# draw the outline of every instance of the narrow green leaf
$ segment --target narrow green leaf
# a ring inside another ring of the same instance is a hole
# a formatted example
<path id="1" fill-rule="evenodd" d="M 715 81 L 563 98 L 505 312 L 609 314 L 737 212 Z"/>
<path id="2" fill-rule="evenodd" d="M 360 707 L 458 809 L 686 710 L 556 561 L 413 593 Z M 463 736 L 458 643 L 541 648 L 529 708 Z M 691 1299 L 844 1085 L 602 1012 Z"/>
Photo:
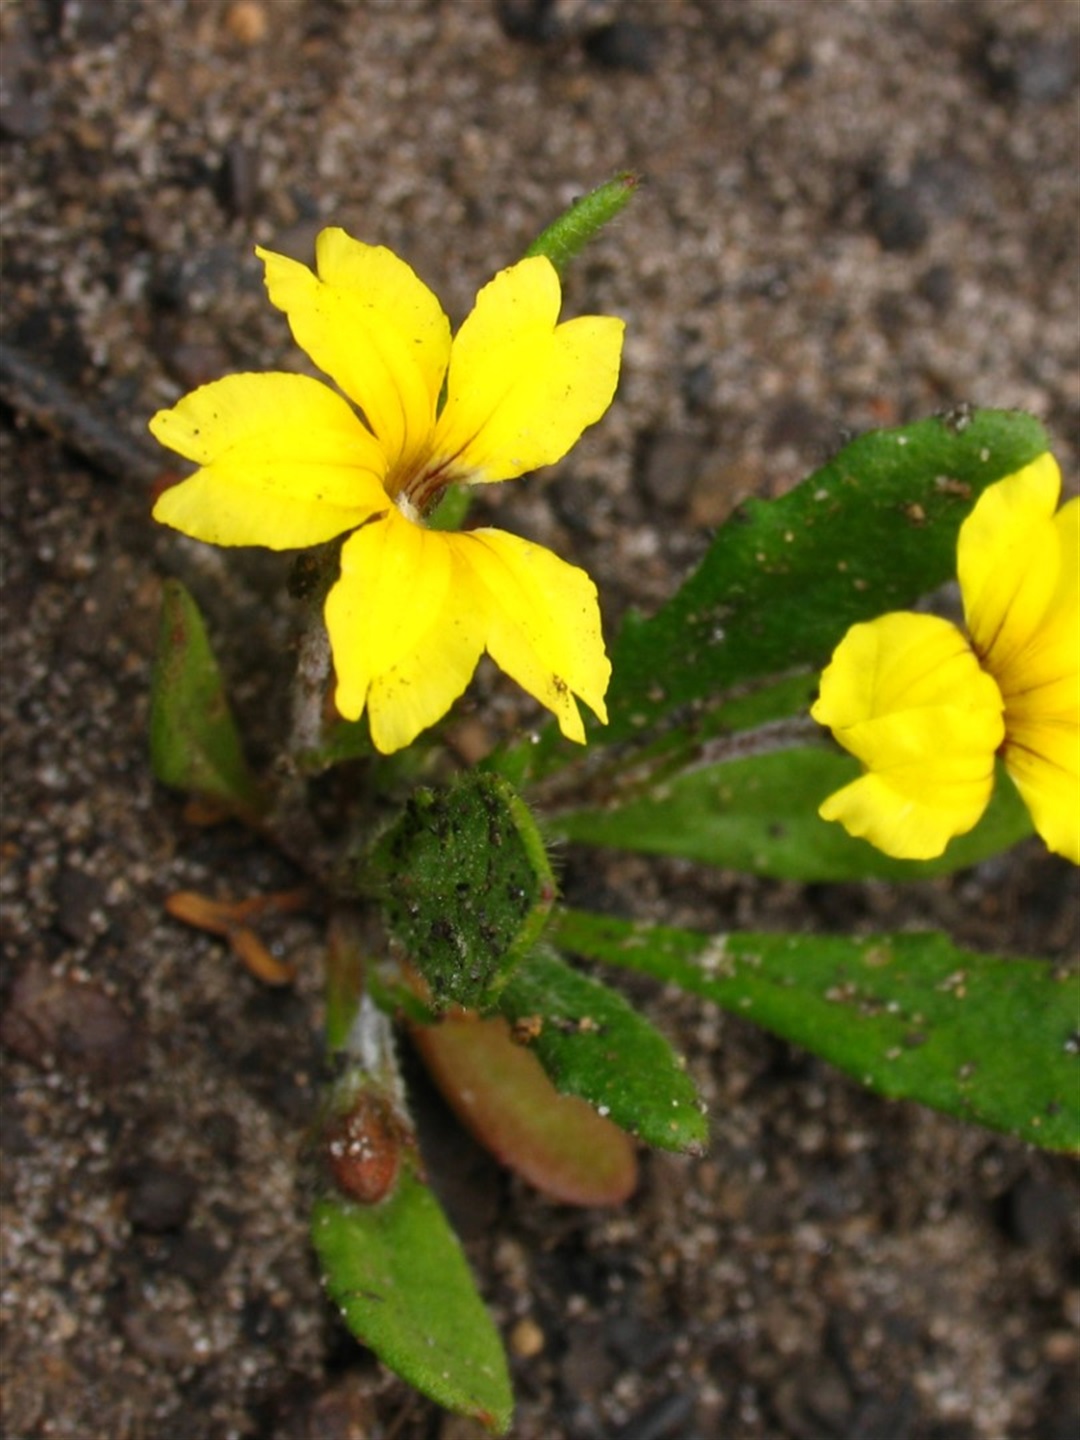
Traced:
<path id="1" fill-rule="evenodd" d="M 617 1124 L 655 1147 L 676 1150 L 695 1150 L 707 1139 L 707 1123 L 692 1082 L 682 1062 L 661 1034 L 617 993 L 600 982 L 583 975 L 552 954 L 537 951 L 514 973 L 500 996 L 500 1009 L 523 1033 L 536 1032 L 530 1043 L 559 1091 L 585 1099 Z"/>
<path id="2" fill-rule="evenodd" d="M 549 833 L 564 839 L 648 853 L 671 855 L 760 875 L 809 881 L 841 881 L 875 877 L 896 880 L 919 880 L 973 865 L 1007 848 L 1031 833 L 1031 820 L 1013 784 L 1000 768 L 991 805 L 973 832 L 953 840 L 941 858 L 925 862 L 895 860 L 816 814 L 821 801 L 861 773 L 858 762 L 825 743 L 787 748 L 661 776 L 634 791 L 618 793 L 604 805 L 556 814 L 548 822 Z M 732 753 L 754 742 L 752 735 L 732 737 Z"/>
<path id="3" fill-rule="evenodd" d="M 535 1187 L 560 1203 L 592 1206 L 621 1204 L 633 1192 L 638 1177 L 635 1149 L 627 1134 L 575 1095 L 559 1095 L 534 1054 L 511 1038 L 503 1017 L 480 1018 L 470 1015 L 453 1015 L 434 1025 L 411 1026 L 411 1036 L 437 1086 L 464 1125 L 501 1163 L 514 1170 Z"/>
<path id="4" fill-rule="evenodd" d="M 979 411 L 960 421 L 936 419 L 865 435 L 844 448 L 832 461 L 778 501 L 748 501 L 721 527 L 699 569 L 657 615 L 647 621 L 629 619 L 615 647 L 608 706 L 612 724 L 599 737 L 609 742 L 629 736 L 678 706 L 703 701 L 740 682 L 824 661 L 851 624 L 908 605 L 954 576 L 957 529 L 985 486 L 1020 468 L 1048 448 L 1046 433 L 1033 417 L 1013 412 Z"/>
<path id="5" fill-rule="evenodd" d="M 179 581 L 165 581 L 157 651 L 152 682 L 150 722 L 150 754 L 155 777 L 166 785 L 217 801 L 244 818 L 256 817 L 263 807 L 261 796 L 247 764 L 202 617 L 193 598 Z"/>
<path id="6" fill-rule="evenodd" d="M 1049 1149 L 1077 1151 L 1080 1141 L 1080 975 L 1059 973 L 1048 962 L 987 956 L 960 949 L 937 933 L 886 935 L 858 941 L 838 937 L 737 933 L 716 936 L 569 911 L 558 914 L 554 937 L 558 943 L 588 958 L 650 975 L 701 996 L 808 1049 L 886 1097 L 908 1099 L 1009 1133 Z"/>
<path id="7" fill-rule="evenodd" d="M 625 171 L 575 201 L 535 239 L 525 252 L 526 258 L 539 255 L 546 256 L 561 275 L 567 265 L 627 204 L 640 183 L 637 176 Z"/>
<path id="8" fill-rule="evenodd" d="M 444 791 L 416 790 L 400 820 L 381 840 L 370 859 L 370 870 L 380 883 L 389 925 L 426 981 L 436 1008 L 458 1005 L 477 1010 L 491 1004 L 513 968 L 536 940 L 555 896 L 555 886 L 543 845 L 528 809 L 507 782 L 494 775 L 473 772 Z"/>
<path id="9" fill-rule="evenodd" d="M 449 1410 L 473 1417 L 494 1433 L 506 1433 L 514 1404 L 501 1341 L 478 1294 L 460 1245 L 428 1187 L 406 1168 L 391 1196 L 378 1205 L 362 1206 L 331 1195 L 317 1200 L 312 1217 L 312 1238 L 324 1273 L 326 1288 L 352 1333 L 402 1378 Z"/>

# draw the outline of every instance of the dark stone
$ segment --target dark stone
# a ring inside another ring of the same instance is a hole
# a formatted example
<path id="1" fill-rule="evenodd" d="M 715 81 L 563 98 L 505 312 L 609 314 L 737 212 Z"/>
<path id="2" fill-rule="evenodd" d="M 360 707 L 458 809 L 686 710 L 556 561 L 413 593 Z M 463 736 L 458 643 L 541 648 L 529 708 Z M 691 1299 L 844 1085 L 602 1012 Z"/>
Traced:
<path id="1" fill-rule="evenodd" d="M 683 374 L 681 382 L 682 397 L 688 411 L 693 415 L 708 411 L 711 407 L 714 393 L 714 379 L 711 366 L 707 360 L 687 369 Z"/>
<path id="2" fill-rule="evenodd" d="M 259 193 L 259 168 L 257 151 L 235 139 L 226 146 L 216 175 L 215 191 L 218 201 L 227 216 L 232 219 L 249 219 L 256 211 Z"/>
<path id="3" fill-rule="evenodd" d="M 59 871 L 54 888 L 54 896 L 57 908 L 56 924 L 66 937 L 76 942 L 84 942 L 93 937 L 95 912 L 100 911 L 104 900 L 104 888 L 99 880 L 76 868 L 65 865 Z"/>
<path id="4" fill-rule="evenodd" d="M 156 1234 L 181 1230 L 189 1218 L 197 1191 L 197 1185 L 191 1177 L 180 1171 L 151 1162 L 135 1173 L 131 1180 L 127 1206 L 129 1220 L 134 1229 Z"/>
<path id="5" fill-rule="evenodd" d="M 615 1433 L 617 1440 L 671 1440 L 685 1433 L 685 1426 L 695 1410 L 696 1398 L 691 1394 L 683 1392 L 669 1395 L 648 1406 Z"/>
<path id="6" fill-rule="evenodd" d="M 227 1262 L 228 1254 L 206 1231 L 198 1227 L 193 1227 L 183 1233 L 173 1247 L 169 1259 L 169 1267 L 184 1279 L 197 1291 L 203 1290 L 221 1276 Z"/>
<path id="7" fill-rule="evenodd" d="M 606 1328 L 606 1341 L 613 1355 L 628 1368 L 642 1373 L 653 1369 L 670 1356 L 676 1337 L 672 1332 L 658 1329 L 644 1320 L 629 1306 L 625 1311 L 614 1318 Z"/>
<path id="8" fill-rule="evenodd" d="M 1077 77 L 1077 45 L 1075 37 L 1059 40 L 1041 37 L 1031 37 L 1017 47 L 1012 66 L 1012 84 L 1018 99 L 1029 103 L 1049 105 L 1068 99 L 1074 88 Z"/>
<path id="9" fill-rule="evenodd" d="M 128 1077 L 137 1067 L 141 1051 L 140 1038 L 130 1018 L 111 997 L 93 983 L 78 981 L 66 976 L 54 976 L 46 965 L 36 960 L 25 968 L 15 983 L 8 1006 L 0 1020 L 0 1043 L 23 1059 L 46 1070 L 55 1066 L 87 1071 L 108 1082 Z"/>
<path id="10" fill-rule="evenodd" d="M 255 1295 L 246 1300 L 241 1313 L 241 1326 L 244 1336 L 255 1343 L 272 1347 L 278 1346 L 287 1336 L 288 1330 L 287 1318 L 281 1307 L 276 1305 L 266 1295 Z"/>
<path id="11" fill-rule="evenodd" d="M 0 136 L 7 139 L 32 140 L 44 134 L 49 126 L 51 115 L 48 101 L 38 91 L 36 81 L 45 73 L 39 52 L 27 25 L 19 17 L 11 26 L 0 47 Z"/>
<path id="12" fill-rule="evenodd" d="M 77 5 L 63 5 L 65 22 L 70 25 L 74 38 L 85 45 L 102 44 L 115 38 L 118 29 L 130 22 L 131 0 L 80 0 Z"/>
<path id="13" fill-rule="evenodd" d="M 695 485 L 703 467 L 705 457 L 701 441 L 693 436 L 677 432 L 665 432 L 644 437 L 638 471 L 640 488 L 646 500 L 665 509 L 675 511 L 682 509 Z"/>
<path id="14" fill-rule="evenodd" d="M 660 32 L 654 28 L 631 21 L 617 20 L 593 30 L 585 39 L 584 50 L 589 59 L 601 67 L 612 70 L 623 70 L 644 75 L 654 72 L 659 59 L 660 45 Z"/>
<path id="15" fill-rule="evenodd" d="M 604 1336 L 599 1325 L 575 1321 L 565 1328 L 565 1350 L 559 1361 L 560 1377 L 565 1390 L 577 1400 L 592 1403 L 601 1397 L 614 1378 L 614 1366 L 605 1344 Z"/>
<path id="16" fill-rule="evenodd" d="M 913 166 L 908 185 L 919 206 L 927 216 L 952 217 L 964 211 L 975 198 L 980 186 L 980 174 L 964 156 L 947 151 L 919 157 Z"/>
<path id="17" fill-rule="evenodd" d="M 832 436 L 832 428 L 825 415 L 797 396 L 789 396 L 779 399 L 768 418 L 764 444 L 769 450 L 776 450 L 790 447 L 805 455 L 819 451 Z"/>
<path id="18" fill-rule="evenodd" d="M 898 1394 L 889 1396 L 883 1395 L 868 1398 L 860 1405 L 844 1440 L 907 1440 L 915 1435 L 918 1422 L 918 1402 L 914 1390 L 905 1384 Z"/>
<path id="19" fill-rule="evenodd" d="M 1075 36 L 1057 38 L 1040 35 L 1008 38 L 993 30 L 988 34 L 980 59 L 991 92 L 1000 97 L 1037 105 L 1051 105 L 1067 99 L 1075 87 L 1078 71 L 1077 41 Z"/>
<path id="20" fill-rule="evenodd" d="M 1043 1178 L 1030 1174 L 1022 1175 L 1005 1196 L 1003 1216 L 1006 1232 L 1015 1243 L 1029 1249 L 1063 1250 L 1067 1242 L 1071 1213 L 1071 1202 L 1062 1190 Z"/>
<path id="21" fill-rule="evenodd" d="M 201 1130 L 203 1138 L 217 1156 L 228 1165 L 234 1164 L 238 1158 L 240 1145 L 241 1127 L 234 1115 L 225 1111 L 214 1111 L 202 1121 Z"/>
<path id="22" fill-rule="evenodd" d="M 556 39 L 561 30 L 553 0 L 498 0 L 497 14 L 500 25 L 505 35 L 512 39 L 544 44 Z"/>
<path id="23" fill-rule="evenodd" d="M 954 270 L 947 264 L 941 263 L 930 266 L 920 278 L 917 284 L 917 293 L 940 314 L 945 314 L 952 306 L 955 298 L 956 284 Z"/>
<path id="24" fill-rule="evenodd" d="M 872 184 L 867 207 L 867 223 L 884 250 L 892 252 L 911 253 L 921 248 L 929 234 L 930 224 L 923 207 L 923 201 L 918 187 L 908 184 L 896 184 L 879 176 Z"/>

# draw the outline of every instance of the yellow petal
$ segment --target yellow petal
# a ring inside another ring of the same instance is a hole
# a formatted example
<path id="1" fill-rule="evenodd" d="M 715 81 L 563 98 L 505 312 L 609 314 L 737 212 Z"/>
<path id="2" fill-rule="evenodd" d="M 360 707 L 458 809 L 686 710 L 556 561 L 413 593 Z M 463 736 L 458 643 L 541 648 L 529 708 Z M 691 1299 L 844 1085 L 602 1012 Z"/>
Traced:
<path id="1" fill-rule="evenodd" d="M 985 809 L 993 788 L 994 754 L 1004 735 L 1001 696 L 993 679 L 983 672 L 961 633 L 950 623 L 935 616 L 893 613 L 849 630 L 822 677 L 820 697 L 810 711 L 816 720 L 830 727 L 837 741 L 860 760 L 868 773 L 826 800 L 818 812 L 897 858 L 926 859 L 941 854 L 951 837 L 970 831 Z"/>
<path id="2" fill-rule="evenodd" d="M 285 312 L 298 345 L 360 407 L 383 448 L 389 470 L 409 463 L 430 442 L 436 407 L 450 353 L 450 328 L 438 301 L 406 263 L 385 248 L 365 245 L 335 227 L 321 231 L 316 244 L 317 275 L 300 263 L 260 248 L 256 252 L 265 263 L 267 288 L 272 303 Z"/>
<path id="3" fill-rule="evenodd" d="M 1004 762 L 1028 809 L 1037 830 L 1049 849 L 1080 865 L 1080 740 L 1075 723 L 1064 725 L 1044 722 L 1035 726 L 1013 725 L 1004 752 Z"/>
<path id="4" fill-rule="evenodd" d="M 1037 829 L 1050 849 L 1080 865 L 1080 501 L 1072 500 L 1058 512 L 1053 524 L 1060 547 L 1058 583 L 1037 631 L 1006 668 L 1004 679 L 1006 738 L 1003 761 L 1027 804 Z"/>
<path id="5" fill-rule="evenodd" d="M 408 745 L 419 732 L 441 718 L 468 685 L 483 648 L 482 624 L 468 601 L 469 576 L 459 574 L 449 536 L 412 523 L 392 505 L 384 518 L 361 529 L 343 545 L 340 577 L 327 598 L 325 615 L 337 675 L 336 706 L 344 717 L 356 720 L 367 706 L 373 743 L 386 754 Z"/>
<path id="6" fill-rule="evenodd" d="M 149 428 L 160 443 L 200 465 L 193 476 L 163 492 L 154 507 L 154 518 L 195 538 L 221 546 L 260 545 L 282 550 L 316 544 L 349 530 L 388 503 L 381 481 L 384 462 L 377 444 L 342 397 L 317 380 L 296 374 L 237 374 L 197 389 L 151 419 Z"/>
<path id="7" fill-rule="evenodd" d="M 1053 518 L 1060 490 L 1060 472 L 1052 456 L 1047 452 L 1023 469 L 987 488 L 960 529 L 958 544 L 958 572 L 968 629 L 975 649 L 985 666 L 1006 688 L 1005 670 L 1038 630 L 1058 583 L 1060 568 L 1060 542 Z"/>
<path id="8" fill-rule="evenodd" d="M 498 530 L 484 529 L 448 537 L 485 597 L 485 648 L 500 667 L 555 715 L 565 736 L 583 743 L 586 735 L 573 695 L 582 698 L 605 724 L 607 719 L 604 699 L 611 670 L 604 648 L 596 590 L 589 576 L 540 546 Z"/>
<path id="9" fill-rule="evenodd" d="M 872 621 L 851 627 L 837 648 L 821 679 L 819 698 L 810 711 L 815 719 L 836 731 L 882 715 L 934 706 L 977 703 L 992 695 L 1000 713 L 1001 703 L 993 682 L 983 676 L 964 636 L 953 624 L 939 617 L 909 612 L 891 612 Z"/>
<path id="10" fill-rule="evenodd" d="M 617 384 L 624 324 L 611 317 L 583 317 L 557 325 L 562 295 L 557 275 L 549 260 L 535 256 L 500 272 L 478 295 L 475 307 L 453 341 L 446 403 L 438 422 L 432 448 L 435 465 L 447 464 L 456 475 L 474 481 L 506 480 L 560 459 L 609 407 Z"/>

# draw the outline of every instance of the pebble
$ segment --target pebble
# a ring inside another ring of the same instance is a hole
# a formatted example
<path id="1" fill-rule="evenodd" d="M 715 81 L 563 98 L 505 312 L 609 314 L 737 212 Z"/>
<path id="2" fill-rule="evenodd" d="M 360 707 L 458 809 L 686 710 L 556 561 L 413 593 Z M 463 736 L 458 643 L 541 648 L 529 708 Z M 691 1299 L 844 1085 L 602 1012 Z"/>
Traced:
<path id="1" fill-rule="evenodd" d="M 115 1000 L 92 982 L 77 981 L 67 976 L 55 976 L 43 962 L 32 961 L 16 980 L 8 1006 L 0 1020 L 0 1041 L 19 1057 L 46 1070 L 55 1066 L 86 1071 L 108 1083 L 129 1077 L 137 1067 L 141 1054 L 141 1039 L 131 1020 Z"/>
<path id="2" fill-rule="evenodd" d="M 134 1229 L 156 1234 L 178 1231 L 184 1227 L 190 1215 L 198 1187 L 192 1178 L 180 1170 L 150 1162 L 130 1178 L 127 1205 L 128 1218 Z"/>
<path id="3" fill-rule="evenodd" d="M 617 20 L 593 30 L 585 39 L 584 47 L 587 57 L 600 67 L 611 70 L 627 71 L 641 75 L 652 74 L 659 61 L 661 45 L 660 32 L 653 27 L 627 20 Z"/>
<path id="4" fill-rule="evenodd" d="M 561 27 L 553 0 L 499 0 L 497 11 L 499 23 L 505 35 L 511 39 L 543 44 L 556 39 L 560 33 Z"/>
<path id="5" fill-rule="evenodd" d="M 1058 38 L 1042 35 L 1011 39 L 991 32 L 982 57 L 982 64 L 992 93 L 1035 105 L 1051 105 L 1067 99 L 1074 89 L 1078 70 L 1076 37 Z"/>
<path id="6" fill-rule="evenodd" d="M 246 46 L 255 46 L 266 38 L 269 22 L 265 7 L 256 0 L 238 0 L 227 10 L 224 21 L 224 27 L 227 33 L 234 41 Z"/>
<path id="7" fill-rule="evenodd" d="M 225 147 L 217 173 L 215 187 L 218 200 L 227 216 L 232 219 L 250 219 L 256 211 L 259 195 L 259 167 L 257 150 L 238 140 L 232 140 Z"/>
<path id="8" fill-rule="evenodd" d="M 706 458 L 702 442 L 694 436 L 675 431 L 666 431 L 644 438 L 639 466 L 639 485 L 646 499 L 665 510 L 676 511 L 683 509 L 700 476 Z"/>
<path id="9" fill-rule="evenodd" d="M 867 220 L 869 227 L 886 252 L 912 253 L 920 249 L 929 237 L 930 223 L 922 207 L 922 202 L 918 188 L 910 184 L 899 184 L 878 176 L 872 183 L 867 208 Z"/>
<path id="10" fill-rule="evenodd" d="M 183 1278 L 197 1291 L 202 1291 L 220 1277 L 228 1260 L 228 1252 L 221 1247 L 206 1230 L 196 1226 L 185 1230 L 173 1247 L 169 1259 L 170 1268 Z"/>
<path id="11" fill-rule="evenodd" d="M 31 140 L 45 133 L 51 120 L 48 98 L 39 90 L 43 68 L 37 50 L 25 24 L 16 23 L 0 45 L 0 136 L 16 140 Z"/>
<path id="12" fill-rule="evenodd" d="M 541 1353 L 545 1346 L 546 1338 L 542 1329 L 533 1319 L 526 1317 L 516 1323 L 510 1333 L 509 1342 L 512 1353 L 521 1358 L 532 1358 Z"/>
<path id="13" fill-rule="evenodd" d="M 56 925 L 67 938 L 77 943 L 91 939 L 96 931 L 96 914 L 101 911 L 105 897 L 105 887 L 97 878 L 76 867 L 64 864 L 59 870 L 54 887 L 54 898 L 56 905 Z"/>
<path id="14" fill-rule="evenodd" d="M 648 1406 L 615 1433 L 615 1440 L 672 1440 L 686 1433 L 685 1427 L 695 1408 L 696 1398 L 692 1393 L 678 1392 L 669 1395 Z"/>
<path id="15" fill-rule="evenodd" d="M 1016 1243 L 1025 1248 L 1052 1251 L 1064 1250 L 1067 1243 L 1072 1205 L 1062 1189 L 1032 1174 L 1025 1174 L 1019 1178 L 1005 1197 L 1004 1218 L 1007 1232 Z"/>
<path id="16" fill-rule="evenodd" d="M 931 305 L 937 314 L 944 315 L 952 308 L 956 294 L 956 278 L 951 265 L 939 263 L 930 266 L 919 279 L 916 287 L 919 295 Z"/>

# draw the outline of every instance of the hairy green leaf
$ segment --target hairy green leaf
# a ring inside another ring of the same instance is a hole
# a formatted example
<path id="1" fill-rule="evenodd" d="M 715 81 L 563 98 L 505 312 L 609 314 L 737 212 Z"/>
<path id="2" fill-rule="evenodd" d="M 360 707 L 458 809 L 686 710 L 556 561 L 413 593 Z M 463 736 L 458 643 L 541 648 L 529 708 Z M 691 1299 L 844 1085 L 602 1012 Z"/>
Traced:
<path id="1" fill-rule="evenodd" d="M 389 1198 L 376 1205 L 359 1205 L 333 1194 L 319 1199 L 313 1209 L 312 1236 L 329 1294 L 352 1333 L 411 1385 L 450 1410 L 473 1417 L 497 1434 L 509 1428 L 513 1402 L 505 1357 L 498 1334 L 480 1298 L 458 1242 L 428 1187 L 406 1168 Z"/>
<path id="2" fill-rule="evenodd" d="M 954 576 L 957 529 L 985 487 L 1020 468 L 1048 448 L 1046 433 L 1034 418 L 1020 413 L 986 410 L 866 434 L 848 445 L 829 463 L 778 501 L 748 501 L 721 527 L 699 569 L 664 608 L 650 620 L 628 620 L 615 648 L 608 706 L 612 722 L 602 738 L 610 741 L 629 736 L 677 707 L 709 700 L 733 685 L 801 665 L 822 663 L 851 624 L 906 606 Z"/>
<path id="3" fill-rule="evenodd" d="M 585 957 L 650 975 L 703 997 L 810 1050 L 886 1097 L 913 1100 L 958 1117 L 993 1127 L 1049 1149 L 1080 1150 L 1080 974 L 1056 971 L 1047 961 L 997 958 L 960 949 L 937 933 L 886 935 L 857 941 L 839 937 L 737 933 L 715 936 L 570 911 L 558 914 L 555 930 L 556 942 Z"/>
<path id="4" fill-rule="evenodd" d="M 600 982 L 578 972 L 556 956 L 538 950 L 514 973 L 500 996 L 500 1010 L 528 1036 L 538 1058 L 560 1092 L 582 1097 L 620 1126 L 655 1147 L 677 1150 L 697 1149 L 707 1138 L 707 1123 L 693 1085 L 681 1061 L 664 1037 L 617 993 Z"/>
<path id="5" fill-rule="evenodd" d="M 565 839 L 647 853 L 666 854 L 761 875 L 810 881 L 841 881 L 875 877 L 896 880 L 917 880 L 971 866 L 1013 845 L 1032 832 L 1031 820 L 1014 786 L 1000 767 L 992 804 L 973 831 L 952 841 L 939 859 L 923 862 L 894 859 L 816 814 L 821 801 L 860 774 L 859 762 L 825 744 L 779 748 L 740 759 L 740 750 L 767 745 L 772 731 L 732 736 L 732 760 L 665 773 L 618 792 L 605 805 L 560 813 L 548 820 L 549 831 Z"/>
<path id="6" fill-rule="evenodd" d="M 163 586 L 162 611 L 152 685 L 150 719 L 150 748 L 152 768 L 159 782 L 216 801 L 243 818 L 256 817 L 262 808 L 262 798 L 248 766 L 203 621 L 195 601 L 182 584 L 172 579 Z"/>

